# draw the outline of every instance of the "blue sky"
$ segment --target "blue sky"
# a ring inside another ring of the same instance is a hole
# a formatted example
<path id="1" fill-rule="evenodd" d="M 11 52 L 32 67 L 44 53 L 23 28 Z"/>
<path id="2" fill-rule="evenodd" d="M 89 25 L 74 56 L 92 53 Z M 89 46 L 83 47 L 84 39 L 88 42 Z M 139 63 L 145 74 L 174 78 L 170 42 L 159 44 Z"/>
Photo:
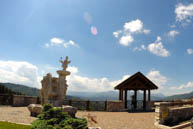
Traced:
<path id="1" fill-rule="evenodd" d="M 178 0 L 151 0 L 147 1 L 143 0 L 127 0 L 123 1 L 111 0 L 105 0 L 101 1 L 95 0 L 29 0 L 17 0 L 15 1 L 7 0 L 0 2 L 0 70 L 2 74 L 0 77 L 0 81 L 18 83 L 40 88 L 40 80 L 46 73 L 51 72 L 53 76 L 57 76 L 55 71 L 61 68 L 61 64 L 57 61 L 62 57 L 68 56 L 71 61 L 70 68 L 72 73 L 68 80 L 70 91 L 99 91 L 97 92 L 112 90 L 115 85 L 136 72 L 140 71 L 158 85 L 161 88 L 157 91 L 167 95 L 182 93 L 193 91 L 193 42 L 192 44 L 193 36 L 193 0 L 184 1 Z"/>

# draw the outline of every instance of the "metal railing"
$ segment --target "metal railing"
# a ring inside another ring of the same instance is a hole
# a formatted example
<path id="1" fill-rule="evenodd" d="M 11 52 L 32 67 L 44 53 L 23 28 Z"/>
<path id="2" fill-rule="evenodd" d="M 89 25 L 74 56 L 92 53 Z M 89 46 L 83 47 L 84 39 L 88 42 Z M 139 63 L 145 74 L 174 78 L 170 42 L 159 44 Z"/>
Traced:
<path id="1" fill-rule="evenodd" d="M 77 108 L 79 109 L 77 110 L 83 110 L 98 111 L 106 111 L 107 103 L 107 101 L 92 101 L 86 100 L 88 101 L 80 100 L 74 100 L 68 99 L 70 100 L 64 100 L 64 105 L 68 105 L 73 106 Z"/>

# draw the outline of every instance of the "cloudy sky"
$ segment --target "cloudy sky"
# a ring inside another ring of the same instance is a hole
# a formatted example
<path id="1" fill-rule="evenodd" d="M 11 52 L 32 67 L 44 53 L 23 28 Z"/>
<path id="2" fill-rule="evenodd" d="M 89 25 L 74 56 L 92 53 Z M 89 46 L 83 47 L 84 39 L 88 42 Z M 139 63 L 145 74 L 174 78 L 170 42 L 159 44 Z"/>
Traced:
<path id="1" fill-rule="evenodd" d="M 57 76 L 56 70 L 61 69 L 61 65 L 59 59 L 68 55 L 71 62 L 69 69 L 72 74 L 68 77 L 69 91 L 85 91 L 94 92 L 111 91 L 118 83 L 139 71 L 140 71 L 159 86 L 159 90 L 155 91 L 168 95 L 190 92 L 193 91 L 193 0 L 188 0 L 184 1 L 180 0 L 126 0 L 122 1 L 112 0 L 53 0 L 7 0 L 0 3 L 0 82 L 9 82 L 26 85 L 39 88 L 41 87 L 40 82 L 43 76 L 50 72 L 53 76 Z"/>

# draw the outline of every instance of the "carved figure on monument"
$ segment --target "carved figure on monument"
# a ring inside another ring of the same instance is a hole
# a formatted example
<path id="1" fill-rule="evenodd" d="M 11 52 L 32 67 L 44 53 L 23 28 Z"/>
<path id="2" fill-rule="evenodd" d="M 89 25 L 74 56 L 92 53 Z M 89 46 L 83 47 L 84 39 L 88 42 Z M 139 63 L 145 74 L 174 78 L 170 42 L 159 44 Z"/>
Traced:
<path id="1" fill-rule="evenodd" d="M 55 77 L 51 77 L 53 76 L 49 73 L 45 76 L 44 75 L 42 82 L 41 80 L 42 86 L 42 87 L 40 91 L 41 101 L 42 104 L 49 103 L 53 104 L 55 106 L 62 106 L 63 103 L 66 96 L 67 85 L 66 76 L 70 75 L 70 72 L 66 70 L 68 66 L 68 64 L 72 61 L 68 61 L 68 56 L 66 56 L 66 59 L 64 61 L 60 60 L 60 61 L 62 64 L 63 70 L 58 70 L 57 73 L 59 76 L 59 78 Z"/>
<path id="2" fill-rule="evenodd" d="M 59 60 L 62 64 L 63 69 L 65 72 L 67 68 L 69 63 L 71 63 L 71 61 L 68 61 L 68 57 L 67 55 L 64 61 L 63 61 L 61 56 L 61 60 Z"/>

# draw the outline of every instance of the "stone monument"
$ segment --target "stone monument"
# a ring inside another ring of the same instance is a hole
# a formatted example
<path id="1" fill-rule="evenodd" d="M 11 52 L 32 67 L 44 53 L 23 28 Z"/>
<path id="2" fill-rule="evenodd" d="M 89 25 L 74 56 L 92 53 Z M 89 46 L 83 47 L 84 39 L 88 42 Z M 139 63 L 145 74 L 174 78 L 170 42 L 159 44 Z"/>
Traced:
<path id="1" fill-rule="evenodd" d="M 71 61 L 68 60 L 68 56 L 66 56 L 65 60 L 62 60 L 62 58 L 59 60 L 62 64 L 62 70 L 58 70 L 57 73 L 59 75 L 58 79 L 57 77 L 52 77 L 52 76 L 49 72 L 45 77 L 44 75 L 42 82 L 41 80 L 42 86 L 42 87 L 40 91 L 41 101 L 41 105 L 39 104 L 32 104 L 28 105 L 28 110 L 30 111 L 31 115 L 36 117 L 38 115 L 42 112 L 43 106 L 42 106 L 43 104 L 47 104 L 47 103 L 51 104 L 55 107 L 61 107 L 63 112 L 67 112 L 71 117 L 75 117 L 76 111 L 77 113 L 77 108 L 67 105 L 63 105 L 65 97 L 66 97 L 67 85 L 68 87 L 66 80 L 66 76 L 70 75 L 70 72 L 66 70 L 68 66 L 68 65 Z"/>
<path id="2" fill-rule="evenodd" d="M 41 103 L 42 105 L 48 103 L 53 104 L 53 106 L 58 107 L 63 105 L 64 100 L 66 96 L 67 86 L 66 76 L 70 75 L 70 72 L 66 70 L 68 66 L 68 65 L 71 61 L 68 60 L 68 56 L 66 56 L 65 60 L 62 60 L 62 58 L 59 60 L 62 64 L 62 70 L 58 70 L 57 73 L 59 76 L 59 78 L 53 77 L 49 72 L 45 77 L 44 75 L 42 82 L 41 80 L 42 87 L 40 91 L 41 101 Z"/>

